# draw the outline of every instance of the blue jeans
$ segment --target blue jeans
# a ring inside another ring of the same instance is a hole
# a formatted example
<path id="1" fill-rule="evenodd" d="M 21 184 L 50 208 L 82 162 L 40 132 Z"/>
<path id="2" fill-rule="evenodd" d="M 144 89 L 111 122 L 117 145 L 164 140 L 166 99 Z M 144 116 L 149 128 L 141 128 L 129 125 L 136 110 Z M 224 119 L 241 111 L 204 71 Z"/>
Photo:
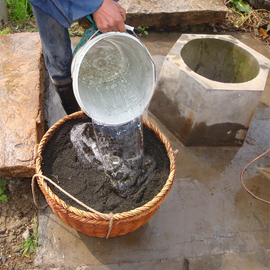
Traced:
<path id="1" fill-rule="evenodd" d="M 71 43 L 69 35 L 68 29 L 64 27 L 59 23 L 51 16 L 44 12 L 40 9 L 33 5 L 32 4 L 32 8 L 38 28 L 41 40 L 45 64 L 52 81 L 56 85 L 63 85 L 71 82 L 71 70 L 72 54 Z"/>

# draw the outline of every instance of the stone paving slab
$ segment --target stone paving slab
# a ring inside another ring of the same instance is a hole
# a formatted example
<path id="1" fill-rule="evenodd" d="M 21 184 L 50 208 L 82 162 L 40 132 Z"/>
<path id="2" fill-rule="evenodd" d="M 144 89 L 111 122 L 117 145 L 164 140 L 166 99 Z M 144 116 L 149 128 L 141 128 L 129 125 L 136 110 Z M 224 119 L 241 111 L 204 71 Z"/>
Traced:
<path id="1" fill-rule="evenodd" d="M 31 177 L 34 172 L 34 147 L 42 137 L 44 124 L 43 119 L 43 91 L 45 68 L 41 59 L 41 45 L 38 33 L 25 33 L 21 34 L 0 35 L 0 177 Z"/>
<path id="2" fill-rule="evenodd" d="M 132 269 L 141 270 L 146 270 L 150 269 L 161 270 L 167 269 L 172 270 L 237 270 L 241 269 L 250 270 L 269 270 L 270 250 L 265 251 L 263 250 L 259 250 L 255 252 L 218 254 L 207 256 L 203 256 L 186 259 L 187 258 L 181 258 L 162 260 L 141 262 L 131 263 L 125 263 L 105 265 L 96 265 L 88 266 L 72 267 L 50 268 L 45 270 L 128 270 Z"/>
<path id="3" fill-rule="evenodd" d="M 127 18 L 126 23 L 135 27 L 142 26 L 156 26 L 160 27 L 182 25 L 191 25 L 207 23 L 219 23 L 223 22 L 228 11 L 222 0 L 169 0 L 165 1 L 161 0 L 120 0 L 119 2 L 127 11 Z"/>
<path id="4" fill-rule="evenodd" d="M 90 266 L 72 267 L 55 268 L 45 269 L 47 270 L 128 270 L 132 269 L 141 270 L 163 270 L 167 269 L 174 270 L 186 270 L 189 268 L 185 268 L 187 264 L 187 261 L 183 258 L 176 258 L 178 259 L 168 260 L 146 261 L 147 262 L 126 263 L 115 264 L 103 265 L 94 265 Z M 262 269 L 258 269 L 256 270 L 260 270 Z"/>

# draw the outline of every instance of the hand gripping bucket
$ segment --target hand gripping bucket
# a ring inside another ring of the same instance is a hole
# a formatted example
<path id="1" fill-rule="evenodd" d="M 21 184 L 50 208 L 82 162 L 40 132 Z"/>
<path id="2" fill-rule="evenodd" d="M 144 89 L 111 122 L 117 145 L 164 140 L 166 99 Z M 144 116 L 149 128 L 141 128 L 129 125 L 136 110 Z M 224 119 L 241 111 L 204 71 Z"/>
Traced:
<path id="1" fill-rule="evenodd" d="M 92 36 L 85 44 L 78 49 L 73 58 L 72 65 L 72 73 L 74 94 L 82 110 L 97 123 L 105 125 L 120 125 L 128 122 L 141 115 L 150 102 L 153 93 L 155 78 L 155 67 L 152 59 L 148 51 L 138 38 L 128 33 L 112 32 L 96 35 L 97 31 Z"/>

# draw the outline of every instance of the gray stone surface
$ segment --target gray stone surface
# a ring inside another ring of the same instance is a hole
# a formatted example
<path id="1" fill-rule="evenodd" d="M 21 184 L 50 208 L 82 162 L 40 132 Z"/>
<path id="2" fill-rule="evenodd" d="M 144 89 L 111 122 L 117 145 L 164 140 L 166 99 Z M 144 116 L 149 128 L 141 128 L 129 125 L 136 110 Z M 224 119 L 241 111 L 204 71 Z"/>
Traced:
<path id="1" fill-rule="evenodd" d="M 128 270 L 132 269 L 141 270 L 145 269 L 146 270 L 162 270 L 166 269 L 175 270 L 187 270 L 189 269 L 185 266 L 187 265 L 187 261 L 183 258 L 175 258 L 177 259 L 167 260 L 150 261 L 131 263 L 126 263 L 103 265 L 82 266 L 80 267 L 73 267 L 65 268 L 67 267 L 55 268 L 50 268 L 50 270 L 103 270 Z"/>
<path id="2" fill-rule="evenodd" d="M 120 0 L 119 2 L 127 11 L 127 18 L 126 23 L 135 27 L 142 26 L 156 26 L 160 27 L 182 25 L 190 25 L 208 23 L 220 23 L 224 21 L 228 10 L 222 0 L 183 0 L 169 0 L 165 1 L 161 0 Z"/>
<path id="3" fill-rule="evenodd" d="M 6 7 L 5 2 L 5 0 L 0 0 L 0 30 L 4 24 L 8 21 L 8 16 Z"/>
<path id="4" fill-rule="evenodd" d="M 265 87 L 270 65 L 270 60 L 230 35 L 183 34 L 174 45 L 164 62 L 149 109 L 169 130 L 187 146 L 233 146 L 242 145 L 248 128 Z"/>
<path id="5" fill-rule="evenodd" d="M 23 177 L 31 177 L 34 172 L 34 147 L 39 141 L 43 134 L 43 92 L 45 68 L 41 59 L 41 45 L 38 33 L 25 33 L 23 34 L 0 35 L 0 130 L 0 176 Z"/>
<path id="6" fill-rule="evenodd" d="M 150 269 L 161 270 L 167 269 L 172 270 L 237 270 L 241 269 L 250 270 L 269 270 L 270 251 L 258 250 L 259 251 L 244 253 L 231 253 L 197 257 L 186 259 L 181 258 L 169 260 L 150 261 L 146 262 L 126 263 L 106 265 L 87 266 L 63 268 L 52 268 L 49 270 L 119 270 L 127 270 L 131 269 L 142 270 L 146 270 Z"/>
<path id="7" fill-rule="evenodd" d="M 265 270 L 269 269 L 270 254 L 270 250 L 265 251 L 264 249 L 259 249 L 256 251 L 244 253 L 235 253 L 219 254 L 208 256 L 204 256 L 192 258 L 189 259 L 189 270 L 218 270 L 216 269 L 223 270 L 238 270 L 240 265 L 240 269 L 251 270 Z"/>
<path id="8" fill-rule="evenodd" d="M 35 261 L 36 269 L 66 270 L 111 269 L 166 269 L 189 270 L 265 270 L 270 268 L 269 206 L 251 197 L 242 187 L 239 179 L 242 169 L 254 158 L 261 154 L 270 147 L 269 136 L 270 130 L 269 87 L 267 87 L 261 99 L 260 105 L 257 109 L 244 143 L 243 147 L 185 147 L 156 119 L 149 113 L 148 118 L 153 123 L 164 133 L 170 142 L 173 149 L 178 149 L 177 173 L 174 185 L 170 193 L 157 212 L 147 224 L 132 233 L 119 237 L 111 238 L 107 240 L 87 236 L 79 233 L 65 224 L 48 209 L 39 212 L 39 244 Z M 270 200 L 269 187 L 269 179 L 261 173 L 260 168 L 269 165 L 270 157 L 266 157 L 249 169 L 245 176 L 245 183 L 260 197 Z M 153 34 L 142 39 L 154 57 L 162 62 L 162 57 L 168 53 L 179 36 L 170 34 Z M 268 50 L 257 41 L 246 35 L 239 35 L 241 40 L 267 55 Z M 157 46 L 156 42 L 151 43 L 150 40 L 160 41 Z"/>

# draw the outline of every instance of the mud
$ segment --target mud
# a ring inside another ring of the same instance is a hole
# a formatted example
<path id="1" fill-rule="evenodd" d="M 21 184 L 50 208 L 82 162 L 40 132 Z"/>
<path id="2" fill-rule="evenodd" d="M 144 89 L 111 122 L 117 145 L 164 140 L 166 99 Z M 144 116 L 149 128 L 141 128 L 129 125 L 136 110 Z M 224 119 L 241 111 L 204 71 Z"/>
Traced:
<path id="1" fill-rule="evenodd" d="M 148 202 L 157 195 L 164 185 L 168 178 L 170 163 L 164 146 L 156 136 L 155 133 L 144 126 L 143 130 L 144 140 L 144 154 L 153 157 L 156 163 L 156 167 L 150 177 L 150 181 L 146 181 L 135 194 L 130 195 L 125 198 L 120 197 L 111 190 L 110 185 L 110 179 L 96 162 L 88 165 L 83 163 L 78 160 L 77 154 L 70 140 L 70 130 L 75 124 L 89 121 L 89 119 L 84 120 L 80 119 L 73 119 L 65 122 L 53 135 L 47 144 L 42 154 L 42 171 L 44 175 L 50 178 L 72 195 L 87 205 L 98 211 L 105 213 L 119 213 L 131 210 L 141 206 Z M 54 193 L 68 204 L 81 209 L 83 208 L 53 187 L 51 187 Z"/>

